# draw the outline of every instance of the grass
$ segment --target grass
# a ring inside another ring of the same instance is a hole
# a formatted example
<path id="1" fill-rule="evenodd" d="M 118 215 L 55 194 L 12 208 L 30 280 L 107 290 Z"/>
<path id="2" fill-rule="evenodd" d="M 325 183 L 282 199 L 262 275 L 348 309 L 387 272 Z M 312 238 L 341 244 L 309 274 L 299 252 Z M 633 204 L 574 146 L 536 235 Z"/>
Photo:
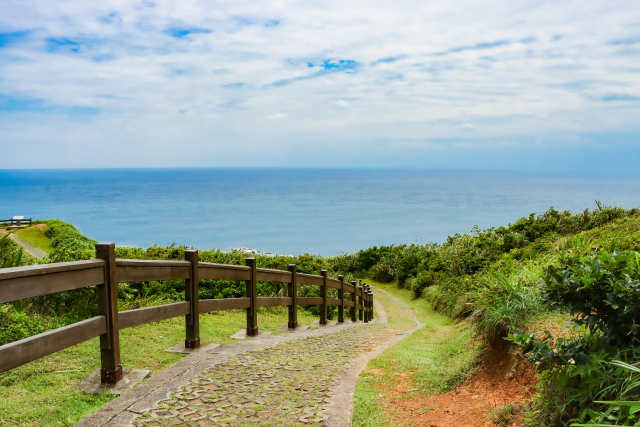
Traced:
<path id="1" fill-rule="evenodd" d="M 17 231 L 17 235 L 35 247 L 42 250 L 47 253 L 50 253 L 53 249 L 51 245 L 51 241 L 45 234 L 44 230 L 36 226 L 33 226 Z"/>
<path id="2" fill-rule="evenodd" d="M 92 396 L 79 390 L 79 383 L 99 367 L 99 339 L 95 338 L 86 342 L 66 349 L 7 372 L 0 374 L 0 425 L 51 426 L 70 425 L 96 410 L 115 396 L 109 395 Z M 121 362 L 125 368 L 151 369 L 154 374 L 181 359 L 184 355 L 165 352 L 167 348 L 184 340 L 184 318 L 175 318 L 127 329 L 121 330 Z M 223 344 L 237 341 L 229 336 L 246 326 L 246 313 L 240 310 L 230 310 L 202 315 L 200 319 L 201 337 L 203 344 L 214 342 Z M 281 334 L 280 328 L 287 323 L 287 309 L 279 308 L 259 308 L 258 322 L 261 330 Z M 317 318 L 304 310 L 298 310 L 299 322 L 303 326 L 311 323 Z"/>
<path id="3" fill-rule="evenodd" d="M 473 327 L 467 322 L 457 323 L 449 318 L 434 312 L 424 299 L 413 299 L 411 291 L 399 289 L 393 284 L 382 284 L 373 282 L 373 285 L 388 292 L 406 302 L 413 310 L 420 322 L 425 323 L 423 327 L 370 361 L 367 370 L 358 378 L 354 399 L 354 411 L 353 424 L 359 426 L 381 426 L 391 424 L 403 424 L 407 420 L 398 420 L 399 414 L 393 406 L 384 404 L 394 387 L 405 380 L 410 382 L 414 391 L 402 394 L 402 399 L 410 399 L 417 394 L 426 395 L 447 390 L 460 383 L 472 369 L 480 351 L 479 347 L 473 344 L 474 332 Z M 402 322 L 406 315 L 406 308 L 399 311 L 392 307 L 387 310 L 390 322 Z M 378 414 L 373 417 L 369 414 Z"/>

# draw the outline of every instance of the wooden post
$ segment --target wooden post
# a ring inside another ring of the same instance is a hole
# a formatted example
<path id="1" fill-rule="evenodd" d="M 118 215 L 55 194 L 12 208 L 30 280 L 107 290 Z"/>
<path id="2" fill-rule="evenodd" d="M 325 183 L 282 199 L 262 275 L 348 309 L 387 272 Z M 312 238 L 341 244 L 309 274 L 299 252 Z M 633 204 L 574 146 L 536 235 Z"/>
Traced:
<path id="1" fill-rule="evenodd" d="M 363 289 L 363 319 L 365 323 L 369 323 L 368 308 L 368 286 L 365 282 Z"/>
<path id="2" fill-rule="evenodd" d="M 373 291 L 371 291 L 371 302 L 370 300 L 371 308 L 371 317 L 373 320 L 374 314 L 374 300 Z"/>
<path id="3" fill-rule="evenodd" d="M 102 243 L 96 245 L 96 257 L 104 261 L 104 284 L 97 287 L 100 314 L 104 315 L 106 320 L 106 333 L 100 336 L 101 370 L 101 384 L 116 384 L 122 377 L 122 367 L 120 361 L 119 332 L 118 319 L 117 292 L 117 283 L 115 280 L 115 243 Z"/>
<path id="4" fill-rule="evenodd" d="M 370 315 L 370 309 L 369 305 L 370 301 L 370 287 L 367 283 L 364 286 L 364 314 L 365 322 L 369 322 L 371 320 Z"/>
<path id="5" fill-rule="evenodd" d="M 357 304 L 357 297 L 356 299 L 357 293 L 357 287 L 355 279 L 354 281 L 350 282 L 353 287 L 353 291 L 351 294 L 351 298 L 353 305 L 351 309 L 351 318 L 352 322 L 356 322 L 357 320 L 356 316 Z"/>
<path id="6" fill-rule="evenodd" d="M 191 278 L 185 280 L 185 299 L 189 304 L 189 312 L 185 317 L 186 329 L 185 348 L 196 348 L 200 347 L 199 327 L 199 268 L 198 269 L 199 256 L 197 250 L 185 250 L 185 259 L 191 263 Z"/>
<path id="7" fill-rule="evenodd" d="M 246 295 L 249 299 L 250 306 L 247 309 L 247 323 L 246 336 L 258 336 L 257 313 L 257 273 L 256 258 L 246 258 L 246 265 L 250 267 L 250 277 L 247 282 L 246 291 Z"/>
<path id="8" fill-rule="evenodd" d="M 338 291 L 338 299 L 340 300 L 340 304 L 338 308 L 338 323 L 343 323 L 344 321 L 344 276 L 339 274 L 338 278 L 340 281 L 340 288 Z"/>
<path id="9" fill-rule="evenodd" d="M 363 307 L 364 315 L 363 313 L 365 323 L 369 322 L 368 311 L 368 292 L 365 287 L 364 292 L 364 302 Z"/>
<path id="10" fill-rule="evenodd" d="M 291 299 L 291 304 L 288 311 L 288 329 L 294 329 L 298 327 L 297 314 L 297 291 L 296 268 L 296 264 L 289 264 L 288 269 L 291 273 L 291 277 L 288 288 L 288 294 Z"/>
<path id="11" fill-rule="evenodd" d="M 358 319 L 359 321 L 363 321 L 363 293 L 364 291 L 362 286 L 358 286 L 358 292 L 359 296 L 358 303 Z"/>
<path id="12" fill-rule="evenodd" d="M 320 273 L 323 279 L 323 283 L 321 287 L 321 291 L 322 301 L 320 313 L 320 322 L 319 320 L 320 325 L 327 325 L 327 270 L 322 269 Z"/>
<path id="13" fill-rule="evenodd" d="M 369 314 L 370 320 L 373 320 L 373 291 L 371 290 L 369 290 Z"/>

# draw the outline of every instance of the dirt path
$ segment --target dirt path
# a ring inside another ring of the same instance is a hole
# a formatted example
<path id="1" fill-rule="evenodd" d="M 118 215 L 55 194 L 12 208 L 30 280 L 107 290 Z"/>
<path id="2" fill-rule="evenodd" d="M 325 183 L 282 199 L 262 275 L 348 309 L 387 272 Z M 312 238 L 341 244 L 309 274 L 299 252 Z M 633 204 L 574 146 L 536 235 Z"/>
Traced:
<path id="1" fill-rule="evenodd" d="M 31 256 L 37 259 L 42 259 L 48 257 L 48 254 L 44 251 L 32 245 L 28 242 L 21 238 L 15 233 L 9 233 L 5 230 L 0 230 L 0 236 L 7 234 L 9 235 L 9 239 L 11 240 L 19 246 L 26 252 Z"/>
<path id="2" fill-rule="evenodd" d="M 343 324 L 312 330 L 255 338 L 191 355 L 153 377 L 135 389 L 110 402 L 94 414 L 81 421 L 79 425 L 174 425 L 178 424 L 201 425 L 287 425 L 324 424 L 333 416 L 331 425 L 350 424 L 350 414 L 340 416 L 340 411 L 350 411 L 350 406 L 336 408 L 332 403 L 336 398 L 352 400 L 353 386 L 362 365 L 363 356 L 377 354 L 387 344 L 394 342 L 409 331 L 406 322 L 400 327 L 378 320 L 368 324 L 347 322 Z M 378 299 L 386 310 L 395 310 L 395 316 L 413 316 L 412 311 L 397 313 L 398 309 L 407 310 L 392 296 L 380 293 Z M 355 371 L 355 375 L 351 375 L 351 393 L 340 384 L 346 373 Z M 343 421 L 335 421 L 337 415 Z"/>

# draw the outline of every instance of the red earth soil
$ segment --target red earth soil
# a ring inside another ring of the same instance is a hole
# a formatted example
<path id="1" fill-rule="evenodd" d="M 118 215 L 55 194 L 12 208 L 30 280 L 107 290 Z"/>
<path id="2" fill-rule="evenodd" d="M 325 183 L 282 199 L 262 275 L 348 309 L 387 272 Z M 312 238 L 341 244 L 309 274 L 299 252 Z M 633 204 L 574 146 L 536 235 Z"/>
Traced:
<path id="1" fill-rule="evenodd" d="M 447 393 L 424 396 L 413 392 L 417 390 L 411 383 L 409 373 L 398 373 L 397 380 L 393 387 L 378 390 L 380 394 L 380 401 L 392 425 L 412 425 L 436 427 L 494 426 L 490 412 L 510 403 L 517 414 L 519 408 L 525 407 L 533 395 L 536 382 L 534 370 L 529 363 L 512 355 L 505 349 L 490 350 L 485 354 L 478 370 L 457 388 Z M 517 415 L 512 418 L 512 425 L 521 425 Z"/>

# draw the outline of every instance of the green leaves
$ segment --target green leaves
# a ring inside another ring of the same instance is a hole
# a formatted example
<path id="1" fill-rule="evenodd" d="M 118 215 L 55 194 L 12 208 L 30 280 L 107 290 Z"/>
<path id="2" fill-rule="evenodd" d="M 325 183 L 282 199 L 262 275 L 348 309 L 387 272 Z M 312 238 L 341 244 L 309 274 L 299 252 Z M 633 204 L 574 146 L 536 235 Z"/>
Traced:
<path id="1" fill-rule="evenodd" d="M 586 326 L 592 334 L 601 333 L 611 347 L 634 345 L 640 344 L 640 271 L 640 254 L 633 251 L 610 253 L 603 251 L 591 257 L 569 259 L 567 264 L 561 267 L 550 267 L 545 277 L 544 297 L 546 301 L 561 307 L 568 308 L 577 323 Z"/>

